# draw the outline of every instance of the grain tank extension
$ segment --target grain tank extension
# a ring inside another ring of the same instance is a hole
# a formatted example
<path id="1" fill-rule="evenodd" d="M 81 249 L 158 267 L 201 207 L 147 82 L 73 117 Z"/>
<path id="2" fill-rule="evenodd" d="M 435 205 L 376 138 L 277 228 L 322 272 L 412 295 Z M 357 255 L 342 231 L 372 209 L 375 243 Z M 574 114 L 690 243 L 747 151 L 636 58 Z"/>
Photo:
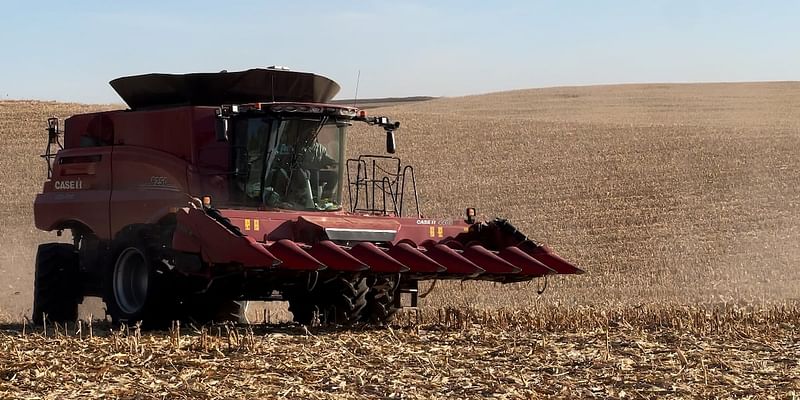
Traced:
<path id="1" fill-rule="evenodd" d="M 140 75 L 116 79 L 110 83 L 131 109 L 75 115 L 65 120 L 61 131 L 57 118 L 48 119 L 48 178 L 34 204 L 36 228 L 47 231 L 71 231 L 73 243 L 49 243 L 38 246 L 33 320 L 69 321 L 77 319 L 77 306 L 85 296 L 103 297 L 113 321 L 159 325 L 178 318 L 199 321 L 243 319 L 247 300 L 286 300 L 297 323 L 387 323 L 402 305 L 416 305 L 418 282 L 425 280 L 486 280 L 506 283 L 525 281 L 551 274 L 571 274 L 583 272 L 519 232 L 507 220 L 476 221 L 474 208 L 457 219 L 422 217 L 413 169 L 394 157 L 394 135 L 400 124 L 385 117 L 373 117 L 354 107 L 328 104 L 340 88 L 334 81 L 314 74 L 271 68 L 236 72 Z M 346 128 L 362 122 L 384 130 L 388 154 L 345 158 Z"/>

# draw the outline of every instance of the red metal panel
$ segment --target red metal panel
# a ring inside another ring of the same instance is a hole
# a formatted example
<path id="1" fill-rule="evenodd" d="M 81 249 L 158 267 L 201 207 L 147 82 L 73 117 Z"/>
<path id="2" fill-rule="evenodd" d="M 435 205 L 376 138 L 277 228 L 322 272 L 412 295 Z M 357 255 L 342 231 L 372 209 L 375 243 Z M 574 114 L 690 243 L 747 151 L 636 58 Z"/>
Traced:
<path id="1" fill-rule="evenodd" d="M 554 270 L 560 274 L 582 274 L 584 271 L 565 260 L 551 251 L 545 246 L 540 246 L 533 242 L 528 240 L 518 245 L 519 248 L 529 255 L 545 265 L 549 268 Z"/>
<path id="2" fill-rule="evenodd" d="M 200 248 L 202 256 L 205 261 L 213 264 L 232 263 L 238 263 L 250 267 L 272 267 L 276 265 L 278 260 L 275 256 L 265 249 L 263 245 L 246 236 L 237 236 L 222 225 L 207 215 L 201 209 L 183 208 L 176 211 L 177 225 L 172 245 L 175 250 L 186 252 L 196 252 Z"/>
<path id="3" fill-rule="evenodd" d="M 154 223 L 169 213 L 171 209 L 187 206 L 191 198 L 187 195 L 186 169 L 187 163 L 181 159 L 166 153 L 146 148 L 119 145 L 114 147 L 113 162 L 113 173 L 114 189 L 111 195 L 110 214 L 110 226 L 112 235 L 128 225 L 135 223 Z"/>
<path id="4" fill-rule="evenodd" d="M 217 203 L 223 204 L 229 200 L 230 190 L 229 186 L 231 166 L 230 158 L 231 154 L 230 142 L 219 142 L 216 137 L 216 107 L 193 107 L 191 111 L 192 119 L 192 129 L 191 136 L 188 140 L 191 147 L 191 161 L 187 171 L 190 192 L 197 196 L 209 195 L 213 197 Z"/>
<path id="5" fill-rule="evenodd" d="M 468 229 L 468 225 L 463 220 L 443 219 L 413 218 L 399 218 L 395 220 L 400 221 L 400 227 L 397 235 L 393 243 L 397 243 L 403 240 L 410 240 L 416 243 L 421 243 L 426 240 L 443 241 L 450 238 L 454 238 Z"/>
<path id="6" fill-rule="evenodd" d="M 421 252 L 420 250 L 404 242 L 396 245 L 390 248 L 387 253 L 396 260 L 409 268 L 411 272 L 418 273 L 438 273 L 445 272 L 446 268 Z"/>
<path id="7" fill-rule="evenodd" d="M 319 260 L 328 267 L 333 270 L 346 271 L 354 272 L 367 270 L 369 267 L 348 253 L 342 248 L 330 241 L 325 240 L 319 242 L 312 246 L 308 252 L 310 255 Z"/>
<path id="8" fill-rule="evenodd" d="M 193 122 L 193 107 L 179 107 L 174 108 L 146 111 L 140 111 L 117 113 L 111 114 L 114 121 L 114 144 L 140 147 L 153 149 L 188 161 L 192 160 Z"/>
<path id="9" fill-rule="evenodd" d="M 525 253 L 519 248 L 511 246 L 500 251 L 498 255 L 505 260 L 522 269 L 521 274 L 533 276 L 544 276 L 544 275 L 556 273 L 555 271 Z"/>
<path id="10" fill-rule="evenodd" d="M 276 210 L 270 211 L 244 210 L 234 209 L 220 209 L 221 214 L 230 219 L 231 223 L 236 226 L 245 234 L 252 236 L 257 240 L 265 242 L 276 241 L 283 239 L 287 239 L 296 240 L 294 233 L 294 223 L 303 213 L 295 211 Z"/>
<path id="11" fill-rule="evenodd" d="M 34 217 L 37 228 L 44 230 L 60 229 L 66 221 L 76 221 L 86 226 L 101 239 L 108 239 L 111 235 L 108 224 L 110 191 L 112 182 L 110 174 L 112 150 L 111 146 L 65 149 L 60 151 L 53 164 L 54 169 L 52 179 L 44 184 L 43 193 L 38 195 L 34 202 Z"/>
<path id="12" fill-rule="evenodd" d="M 475 245 L 467 248 L 462 254 L 466 258 L 482 268 L 489 274 L 515 274 L 520 273 L 521 269 L 503 259 L 480 245 Z"/>
<path id="13" fill-rule="evenodd" d="M 64 148 L 69 149 L 84 147 L 92 147 L 111 146 L 114 142 L 115 125 L 114 120 L 115 116 L 124 112 L 124 110 L 114 111 L 84 114 L 72 116 L 64 121 Z"/>
<path id="14" fill-rule="evenodd" d="M 409 268 L 391 257 L 373 244 L 368 242 L 362 242 L 357 244 L 350 249 L 350 254 L 368 265 L 373 272 L 394 273 L 403 272 L 407 272 Z"/>
<path id="15" fill-rule="evenodd" d="M 442 244 L 437 244 L 427 248 L 426 255 L 446 268 L 446 274 L 453 274 L 476 275 L 484 272 L 484 269 L 475 264 L 452 249 Z"/>
<path id="16" fill-rule="evenodd" d="M 287 239 L 282 239 L 268 246 L 269 251 L 275 255 L 281 262 L 278 268 L 296 270 L 320 270 L 326 267 L 322 262 L 313 257 L 292 241 Z"/>
<path id="17" fill-rule="evenodd" d="M 373 216 L 354 215 L 339 211 L 333 212 L 324 212 L 277 210 L 261 211 L 251 210 L 223 209 L 219 211 L 245 233 L 253 236 L 258 240 L 270 240 L 291 239 L 311 244 L 322 239 L 322 228 L 341 227 L 349 227 L 355 229 L 376 229 L 397 230 L 397 234 L 393 243 L 404 241 L 419 243 L 426 241 L 437 242 L 441 240 L 448 240 L 466 229 L 468 225 L 461 223 L 448 225 L 418 224 L 416 219 Z M 303 227 L 300 237 L 296 237 L 298 224 Z M 316 227 L 319 229 L 306 229 L 309 227 Z M 258 220 L 258 229 L 254 222 Z"/>

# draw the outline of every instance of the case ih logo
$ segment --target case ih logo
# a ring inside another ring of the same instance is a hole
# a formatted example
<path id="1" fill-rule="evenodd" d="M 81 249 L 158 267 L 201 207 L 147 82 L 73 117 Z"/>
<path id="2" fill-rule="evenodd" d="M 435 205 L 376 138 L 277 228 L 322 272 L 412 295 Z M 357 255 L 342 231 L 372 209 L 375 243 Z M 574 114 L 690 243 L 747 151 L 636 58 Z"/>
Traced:
<path id="1" fill-rule="evenodd" d="M 63 181 L 55 181 L 55 190 L 78 190 L 82 189 L 82 180 L 65 180 Z"/>
<path id="2" fill-rule="evenodd" d="M 420 219 L 416 220 L 416 225 L 452 225 L 453 223 L 452 219 L 442 219 L 438 220 L 432 219 Z"/>

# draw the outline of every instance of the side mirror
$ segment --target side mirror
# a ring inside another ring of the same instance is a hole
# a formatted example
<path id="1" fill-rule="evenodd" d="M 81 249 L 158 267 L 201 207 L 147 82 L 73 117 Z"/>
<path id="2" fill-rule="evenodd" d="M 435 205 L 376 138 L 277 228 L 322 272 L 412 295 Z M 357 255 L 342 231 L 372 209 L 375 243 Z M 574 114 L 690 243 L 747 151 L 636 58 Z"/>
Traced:
<path id="1" fill-rule="evenodd" d="M 48 144 L 58 144 L 58 133 L 59 123 L 58 118 L 52 117 L 47 119 L 48 129 L 47 127 L 48 135 Z"/>
<path id="2" fill-rule="evenodd" d="M 394 154 L 396 150 L 396 146 L 394 132 L 393 130 L 388 130 L 387 128 L 386 133 L 386 149 L 387 153 Z"/>

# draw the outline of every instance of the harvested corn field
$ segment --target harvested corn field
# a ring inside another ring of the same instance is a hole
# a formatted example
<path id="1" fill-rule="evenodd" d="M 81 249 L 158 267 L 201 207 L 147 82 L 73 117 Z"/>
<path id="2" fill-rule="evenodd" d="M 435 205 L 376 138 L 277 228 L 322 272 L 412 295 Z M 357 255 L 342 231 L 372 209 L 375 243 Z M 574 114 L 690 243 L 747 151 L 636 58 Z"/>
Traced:
<path id="1" fill-rule="evenodd" d="M 3 203 L 1 233 L 6 249 L 0 256 L 0 273 L 4 277 L 0 313 L 9 324 L 2 336 L 3 381 L 2 397 L 102 396 L 169 398 L 259 397 L 322 398 L 392 397 L 509 398 L 545 397 L 629 397 L 792 396 L 798 392 L 797 302 L 800 297 L 800 160 L 800 83 L 756 83 L 746 84 L 634 85 L 527 90 L 405 104 L 373 111 L 403 121 L 397 136 L 399 156 L 416 167 L 425 216 L 458 217 L 468 205 L 476 207 L 480 215 L 506 217 L 531 237 L 544 242 L 589 273 L 549 281 L 544 295 L 535 294 L 545 284 L 439 283 L 418 311 L 402 314 L 394 329 L 344 332 L 285 327 L 238 328 L 235 335 L 213 326 L 206 336 L 184 326 L 179 341 L 174 333 L 111 334 L 98 330 L 91 339 L 74 337 L 76 326 L 43 336 L 40 328 L 18 325 L 30 312 L 35 245 L 55 237 L 33 229 L 31 203 L 45 175 L 45 164 L 37 157 L 45 141 L 45 118 L 116 107 L 34 102 L 0 102 L 0 199 Z M 380 153 L 383 140 L 374 131 L 358 129 L 349 137 L 349 154 Z M 101 315 L 101 306 L 88 311 Z"/>
<path id="2" fill-rule="evenodd" d="M 483 325 L 486 321 L 455 314 L 436 320 L 436 316 L 402 318 L 394 328 L 358 331 L 307 330 L 301 327 L 268 327 L 232 328 L 221 326 L 199 331 L 176 327 L 162 334 L 142 333 L 133 328 L 92 337 L 87 325 L 50 328 L 46 337 L 41 329 L 22 333 L 19 326 L 0 332 L 0 355 L 4 361 L 0 375 L 0 395 L 9 398 L 38 398 L 45 392 L 49 398 L 80 397 L 154 398 L 292 398 L 315 399 L 361 398 L 534 398 L 547 397 L 590 398 L 737 397 L 763 398 L 791 396 L 800 393 L 800 344 L 797 325 L 779 321 L 798 320 L 798 309 L 754 309 L 737 307 L 709 312 L 692 308 L 650 310 L 664 319 L 643 325 L 633 313 L 609 312 L 593 322 L 563 330 L 538 329 L 527 324 L 527 319 L 542 320 L 542 316 L 490 317 L 496 325 Z M 562 324 L 573 325 L 570 314 L 552 314 Z"/>

